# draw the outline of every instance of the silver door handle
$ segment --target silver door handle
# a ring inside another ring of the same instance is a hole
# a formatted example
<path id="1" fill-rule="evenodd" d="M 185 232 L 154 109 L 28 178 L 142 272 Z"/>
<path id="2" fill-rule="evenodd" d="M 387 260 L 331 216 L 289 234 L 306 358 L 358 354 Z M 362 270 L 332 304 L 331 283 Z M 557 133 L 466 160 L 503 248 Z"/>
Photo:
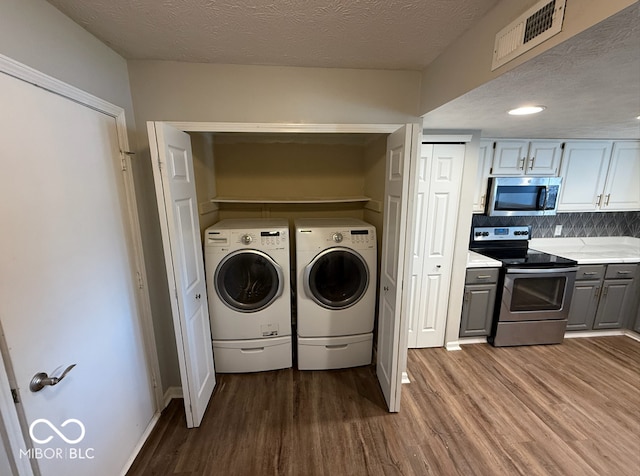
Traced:
<path id="1" fill-rule="evenodd" d="M 35 374 L 30 383 L 29 387 L 32 392 L 37 392 L 41 390 L 46 386 L 53 386 L 59 383 L 77 364 L 69 365 L 59 377 L 49 377 L 46 373 L 42 372 Z"/>
<path id="2" fill-rule="evenodd" d="M 534 169 L 534 165 L 535 157 L 532 157 L 529 163 L 530 167 L 529 166 L 530 170 L 533 170 Z"/>

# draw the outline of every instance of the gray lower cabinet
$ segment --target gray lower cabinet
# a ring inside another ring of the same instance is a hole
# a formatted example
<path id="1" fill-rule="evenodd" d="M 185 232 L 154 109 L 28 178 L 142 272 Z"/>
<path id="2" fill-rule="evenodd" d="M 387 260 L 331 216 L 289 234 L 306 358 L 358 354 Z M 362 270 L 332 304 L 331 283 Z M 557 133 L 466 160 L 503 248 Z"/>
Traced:
<path id="1" fill-rule="evenodd" d="M 496 296 L 497 283 L 499 271 L 499 268 L 476 268 L 467 270 L 464 298 L 459 337 L 467 337 L 488 336 L 490 332 Z"/>
<path id="2" fill-rule="evenodd" d="M 592 330 L 595 319 L 597 308 L 605 272 L 606 265 L 584 265 L 578 267 L 567 325 L 567 330 Z"/>
<path id="3" fill-rule="evenodd" d="M 635 293 L 634 280 L 637 270 L 637 264 L 611 264 L 607 265 L 585 265 L 579 266 L 568 320 L 567 330 L 614 329 L 623 327 L 630 320 L 631 314 L 635 312 L 633 305 L 635 301 Z"/>

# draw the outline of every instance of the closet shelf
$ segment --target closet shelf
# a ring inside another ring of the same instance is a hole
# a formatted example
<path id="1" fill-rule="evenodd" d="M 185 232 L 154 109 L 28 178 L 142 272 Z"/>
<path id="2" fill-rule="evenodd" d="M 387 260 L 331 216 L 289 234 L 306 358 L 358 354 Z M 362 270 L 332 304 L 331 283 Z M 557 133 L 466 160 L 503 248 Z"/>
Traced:
<path id="1" fill-rule="evenodd" d="M 345 203 L 368 202 L 371 200 L 369 197 L 363 196 L 337 197 L 307 197 L 303 198 L 297 197 L 256 198 L 236 197 L 225 197 L 221 196 L 212 198 L 210 202 L 217 203 L 247 203 L 270 204 L 311 204 L 334 203 Z"/>

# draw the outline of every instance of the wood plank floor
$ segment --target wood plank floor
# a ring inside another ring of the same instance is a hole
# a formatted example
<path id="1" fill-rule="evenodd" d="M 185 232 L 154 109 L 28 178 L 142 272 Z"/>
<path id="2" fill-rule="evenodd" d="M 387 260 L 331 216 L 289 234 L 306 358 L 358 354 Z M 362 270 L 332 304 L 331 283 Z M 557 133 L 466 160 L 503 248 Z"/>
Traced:
<path id="1" fill-rule="evenodd" d="M 372 367 L 319 372 L 288 370 L 239 375 L 219 375 L 218 386 L 200 429 L 186 429 L 182 400 L 172 400 L 131 468 L 128 475 L 467 475 L 640 475 L 640 343 L 624 336 L 564 340 L 562 345 L 507 348 L 495 348 L 482 344 L 464 346 L 462 351 L 450 352 L 440 348 L 409 350 L 408 367 L 412 383 L 403 387 L 400 414 L 388 414 Z"/>

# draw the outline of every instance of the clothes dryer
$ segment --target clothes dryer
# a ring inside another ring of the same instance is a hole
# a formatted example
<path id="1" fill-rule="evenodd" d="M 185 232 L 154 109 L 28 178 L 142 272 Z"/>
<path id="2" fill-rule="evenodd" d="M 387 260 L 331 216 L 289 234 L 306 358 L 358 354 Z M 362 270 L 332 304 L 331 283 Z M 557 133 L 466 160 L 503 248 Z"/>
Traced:
<path id="1" fill-rule="evenodd" d="M 250 372 L 292 367 L 291 341 L 291 308 L 289 231 L 287 219 L 230 219 L 220 221 L 205 231 L 205 264 L 212 338 L 216 372 Z"/>
<path id="2" fill-rule="evenodd" d="M 346 218 L 324 219 L 299 219 L 295 221 L 297 302 L 298 368 L 303 369 L 339 368 L 370 364 L 371 360 L 372 340 L 376 305 L 377 261 L 377 248 L 375 227 L 361 220 Z"/>

